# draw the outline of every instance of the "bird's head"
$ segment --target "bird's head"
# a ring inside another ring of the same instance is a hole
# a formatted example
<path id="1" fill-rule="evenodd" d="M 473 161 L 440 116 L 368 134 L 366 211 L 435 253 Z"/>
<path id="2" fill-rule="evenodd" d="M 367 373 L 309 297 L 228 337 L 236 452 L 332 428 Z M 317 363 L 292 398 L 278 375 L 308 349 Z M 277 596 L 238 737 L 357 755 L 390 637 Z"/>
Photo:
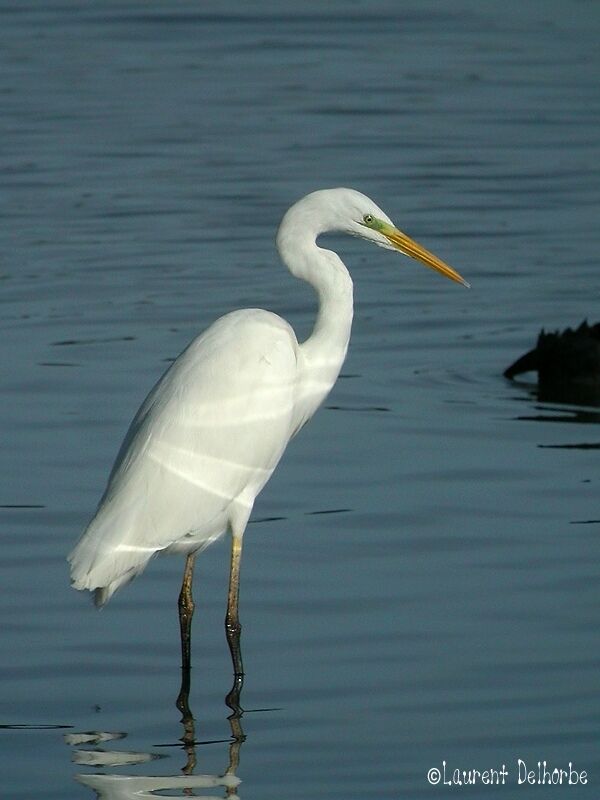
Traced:
<path id="1" fill-rule="evenodd" d="M 468 287 L 469 285 L 458 272 L 399 229 L 394 224 L 384 211 L 377 206 L 371 199 L 356 190 L 344 189 L 330 191 L 342 193 L 347 198 L 349 211 L 347 232 L 388 249 L 396 250 L 409 257 L 422 263 L 454 281 Z"/>
<path id="2" fill-rule="evenodd" d="M 303 223 L 294 227 L 297 232 L 302 227 L 308 235 L 315 238 L 322 233 L 330 231 L 338 231 L 362 238 L 385 248 L 398 251 L 422 263 L 454 281 L 469 286 L 460 274 L 420 244 L 398 229 L 384 211 L 380 208 L 367 196 L 355 190 L 347 188 L 335 188 L 316 191 L 306 196 L 290 209 L 286 214 Z"/>

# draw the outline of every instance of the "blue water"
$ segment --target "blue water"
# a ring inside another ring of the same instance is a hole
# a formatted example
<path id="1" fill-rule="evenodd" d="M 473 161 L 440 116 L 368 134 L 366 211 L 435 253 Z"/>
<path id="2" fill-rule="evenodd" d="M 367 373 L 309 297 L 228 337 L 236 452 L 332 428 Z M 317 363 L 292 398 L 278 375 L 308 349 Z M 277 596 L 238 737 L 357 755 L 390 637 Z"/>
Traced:
<path id="1" fill-rule="evenodd" d="M 598 320 L 600 7 L 594 2 L 492 2 L 235 3 L 115 2 L 32 2 L 0 6 L 0 253 L 2 352 L 0 630 L 0 795 L 9 798 L 92 798 L 127 798 L 144 789 L 162 796 L 318 797 L 599 797 L 598 473 L 598 410 L 537 402 L 531 381 L 513 385 L 501 378 L 504 368 L 534 343 L 538 330 Z M 355 278 L 356 321 L 342 377 L 323 408 L 292 445 L 257 503 L 245 543 L 241 606 L 246 673 L 241 721 L 227 719 L 231 669 L 223 630 L 228 552 L 225 540 L 205 552 L 197 564 L 191 707 L 195 718 L 195 753 L 181 747 L 184 730 L 174 704 L 180 680 L 176 601 L 183 565 L 180 559 L 158 559 L 99 614 L 69 587 L 65 556 L 93 512 L 127 424 L 154 381 L 194 335 L 228 309 L 259 305 L 282 313 L 304 337 L 314 321 L 314 297 L 279 266 L 272 239 L 284 209 L 309 190 L 347 184 L 367 193 L 404 229 L 454 266 L 473 284 L 469 292 L 406 260 L 351 239 L 332 239 Z M 587 783 L 562 789 L 519 785 L 518 761 L 587 772 Z M 503 787 L 431 785 L 427 774 L 445 769 L 508 770 Z"/>

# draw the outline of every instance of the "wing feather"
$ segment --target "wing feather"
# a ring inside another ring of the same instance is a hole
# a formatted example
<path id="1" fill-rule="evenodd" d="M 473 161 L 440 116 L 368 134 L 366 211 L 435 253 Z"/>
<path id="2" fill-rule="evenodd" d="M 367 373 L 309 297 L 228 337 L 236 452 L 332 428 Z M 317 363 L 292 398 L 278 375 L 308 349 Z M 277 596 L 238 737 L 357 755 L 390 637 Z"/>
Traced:
<path id="1" fill-rule="evenodd" d="M 136 414 L 121 447 L 97 512 L 69 557 L 75 588 L 95 589 L 110 586 L 112 590 L 101 594 L 101 602 L 123 583 L 142 570 L 153 553 L 189 541 L 189 549 L 200 548 L 224 532 L 240 504 L 246 508 L 248 517 L 253 501 L 270 476 L 292 435 L 297 376 L 297 342 L 291 327 L 279 317 L 266 311 L 249 309 L 224 316 L 190 344 L 156 384 Z"/>

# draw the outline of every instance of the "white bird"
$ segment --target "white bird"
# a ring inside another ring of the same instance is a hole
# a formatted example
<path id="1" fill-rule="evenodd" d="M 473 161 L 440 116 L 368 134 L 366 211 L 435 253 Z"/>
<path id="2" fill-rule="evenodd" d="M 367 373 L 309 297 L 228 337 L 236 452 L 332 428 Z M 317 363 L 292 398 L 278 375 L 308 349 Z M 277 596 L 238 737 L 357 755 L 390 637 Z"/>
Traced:
<path id="1" fill-rule="evenodd" d="M 95 515 L 69 557 L 73 587 L 94 592 L 96 605 L 103 606 L 115 591 L 144 570 L 151 557 L 159 552 L 181 553 L 187 557 L 179 603 L 183 664 L 189 668 L 193 565 L 196 554 L 229 530 L 232 540 L 226 631 L 236 675 L 243 674 L 239 643 L 238 593 L 242 540 L 255 500 L 273 472 L 290 440 L 311 417 L 334 385 L 346 355 L 353 316 L 353 284 L 348 271 L 336 253 L 316 245 L 318 235 L 331 231 L 344 232 L 412 257 L 457 282 L 469 286 L 457 272 L 395 227 L 391 220 L 372 200 L 355 190 L 338 188 L 312 192 L 292 206 L 282 219 L 276 240 L 280 258 L 293 275 L 315 287 L 319 305 L 315 327 L 307 340 L 299 344 L 290 324 L 276 314 L 260 309 L 236 310 L 222 317 L 188 345 L 153 388 L 133 420 L 118 455 Z"/>

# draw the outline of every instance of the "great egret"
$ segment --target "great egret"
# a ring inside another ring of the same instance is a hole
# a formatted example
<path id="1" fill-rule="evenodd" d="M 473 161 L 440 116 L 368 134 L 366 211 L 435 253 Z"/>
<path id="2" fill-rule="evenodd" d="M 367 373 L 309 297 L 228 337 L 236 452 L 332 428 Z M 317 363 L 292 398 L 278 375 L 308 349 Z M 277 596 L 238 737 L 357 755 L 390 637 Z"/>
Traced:
<path id="1" fill-rule="evenodd" d="M 243 675 L 239 643 L 238 594 L 243 535 L 255 500 L 277 465 L 289 441 L 312 416 L 335 383 L 347 351 L 353 315 L 353 283 L 339 255 L 316 244 L 317 236 L 329 231 L 342 231 L 414 258 L 460 284 L 469 285 L 456 271 L 395 227 L 387 215 L 368 197 L 352 189 L 337 188 L 312 192 L 292 206 L 283 217 L 276 240 L 280 258 L 294 276 L 314 286 L 320 306 L 311 336 L 300 345 L 291 326 L 281 317 L 262 309 L 236 310 L 220 318 L 183 351 L 150 392 L 135 417 L 121 447 L 95 515 L 69 557 L 73 587 L 94 592 L 97 607 L 105 604 L 116 590 L 141 573 L 152 556 L 160 551 L 187 555 L 179 604 L 183 667 L 189 669 L 193 571 L 195 555 L 230 529 L 232 539 L 226 629 L 235 675 Z"/>

